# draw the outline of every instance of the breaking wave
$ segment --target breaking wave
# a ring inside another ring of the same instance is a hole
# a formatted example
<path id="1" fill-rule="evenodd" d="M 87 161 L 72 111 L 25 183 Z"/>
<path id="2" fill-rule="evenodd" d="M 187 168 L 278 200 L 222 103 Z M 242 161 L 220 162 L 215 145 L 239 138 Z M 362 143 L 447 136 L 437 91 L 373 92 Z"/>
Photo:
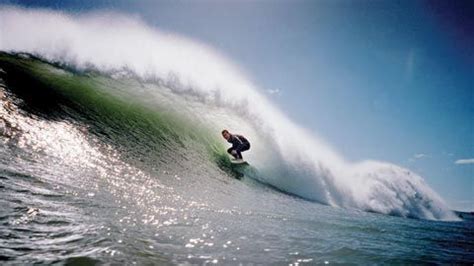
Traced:
<path id="1" fill-rule="evenodd" d="M 150 27 L 139 19 L 115 13 L 103 12 L 76 14 L 2 6 L 0 10 L 0 50 L 6 52 L 0 55 L 0 66 L 5 72 L 7 87 L 17 88 L 16 93 L 21 95 L 27 85 L 36 84 L 36 90 L 23 94 L 39 97 L 40 105 L 36 99 L 26 103 L 51 117 L 72 119 L 89 126 L 85 130 L 105 142 L 120 148 L 121 154 L 140 168 L 140 161 L 151 161 L 163 167 L 175 167 L 203 175 L 201 182 L 214 182 L 206 176 L 230 172 L 226 164 L 225 148 L 220 136 L 220 130 L 224 128 L 246 135 L 252 142 L 252 149 L 245 155 L 257 173 L 251 177 L 289 194 L 328 205 L 406 217 L 440 220 L 457 220 L 438 194 L 431 189 L 420 176 L 407 169 L 388 163 L 375 161 L 349 162 L 317 136 L 298 126 L 266 99 L 238 67 L 210 47 L 182 37 Z M 90 151 L 81 151 L 79 155 L 65 154 L 65 148 L 58 148 L 55 152 L 65 161 L 72 156 L 87 157 Z M 80 144 L 77 149 L 108 153 L 107 149 L 99 151 L 89 145 Z M 51 137 L 52 132 L 41 130 L 34 138 Z M 64 138 L 76 138 L 70 129 Z"/>

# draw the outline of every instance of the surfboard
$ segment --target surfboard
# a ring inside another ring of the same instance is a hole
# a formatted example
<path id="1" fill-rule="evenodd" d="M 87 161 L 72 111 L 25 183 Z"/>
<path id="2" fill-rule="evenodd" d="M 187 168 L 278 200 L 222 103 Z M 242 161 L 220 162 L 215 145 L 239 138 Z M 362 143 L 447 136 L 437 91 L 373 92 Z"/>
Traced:
<path id="1" fill-rule="evenodd" d="M 230 162 L 235 165 L 248 165 L 248 163 L 242 159 L 231 159 Z"/>

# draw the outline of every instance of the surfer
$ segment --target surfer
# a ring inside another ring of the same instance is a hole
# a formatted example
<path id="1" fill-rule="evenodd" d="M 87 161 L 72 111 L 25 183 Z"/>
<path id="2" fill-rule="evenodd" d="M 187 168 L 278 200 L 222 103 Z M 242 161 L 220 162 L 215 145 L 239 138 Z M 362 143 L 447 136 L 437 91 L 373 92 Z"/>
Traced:
<path id="1" fill-rule="evenodd" d="M 222 136 L 230 143 L 232 144 L 232 147 L 231 147 L 226 151 L 230 154 L 236 159 L 241 159 L 242 161 L 242 156 L 241 152 L 245 151 L 250 149 L 250 144 L 248 140 L 244 137 L 240 135 L 235 134 L 231 134 L 228 130 L 224 129 L 222 132 Z"/>

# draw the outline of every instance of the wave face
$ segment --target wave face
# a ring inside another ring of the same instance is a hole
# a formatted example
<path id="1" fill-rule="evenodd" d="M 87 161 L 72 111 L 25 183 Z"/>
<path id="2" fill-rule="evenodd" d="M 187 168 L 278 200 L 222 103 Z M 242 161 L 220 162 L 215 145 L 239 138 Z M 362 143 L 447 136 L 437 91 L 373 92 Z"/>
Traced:
<path id="1" fill-rule="evenodd" d="M 113 145 L 121 147 L 123 153 L 134 151 L 132 158 L 146 160 L 155 157 L 163 163 L 153 162 L 169 169 L 185 169 L 207 175 L 219 175 L 225 156 L 225 148 L 220 136 L 220 130 L 224 128 L 247 135 L 253 147 L 245 156 L 258 172 L 253 178 L 287 193 L 328 205 L 406 217 L 439 220 L 457 220 L 438 194 L 429 187 L 420 176 L 406 169 L 389 163 L 372 161 L 354 163 L 346 161 L 321 139 L 296 125 L 270 103 L 236 66 L 210 47 L 178 36 L 151 28 L 138 19 L 114 13 L 103 12 L 75 15 L 45 10 L 34 10 L 3 6 L 0 10 L 0 50 L 10 53 L 28 53 L 22 57 L 7 55 L 2 56 L 3 67 L 33 78 L 44 84 L 67 106 L 73 105 L 75 121 L 87 121 L 95 135 L 102 136 Z M 101 153 L 92 147 L 80 147 L 84 152 Z M 50 105 L 59 103 L 48 98 Z M 130 145 L 132 138 L 137 145 Z M 204 178 L 202 182 L 214 182 Z"/>

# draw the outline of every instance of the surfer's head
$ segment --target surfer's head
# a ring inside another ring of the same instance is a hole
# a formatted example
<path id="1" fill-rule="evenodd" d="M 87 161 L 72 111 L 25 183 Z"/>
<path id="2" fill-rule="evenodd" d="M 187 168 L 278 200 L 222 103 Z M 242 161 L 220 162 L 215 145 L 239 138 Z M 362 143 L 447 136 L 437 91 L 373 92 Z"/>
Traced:
<path id="1" fill-rule="evenodd" d="M 224 139 L 228 140 L 231 136 L 231 135 L 228 130 L 224 129 L 221 133 L 223 134 L 221 135 L 225 138 Z"/>

